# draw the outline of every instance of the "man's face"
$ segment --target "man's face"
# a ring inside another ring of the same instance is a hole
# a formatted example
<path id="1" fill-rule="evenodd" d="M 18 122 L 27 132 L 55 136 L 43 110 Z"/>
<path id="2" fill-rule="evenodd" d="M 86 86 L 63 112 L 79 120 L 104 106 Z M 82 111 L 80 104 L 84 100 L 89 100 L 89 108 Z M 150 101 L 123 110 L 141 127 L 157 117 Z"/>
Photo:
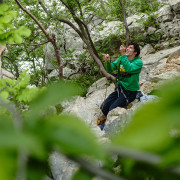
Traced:
<path id="1" fill-rule="evenodd" d="M 126 50 L 126 55 L 129 56 L 136 56 L 137 52 L 135 52 L 134 45 L 129 45 Z"/>

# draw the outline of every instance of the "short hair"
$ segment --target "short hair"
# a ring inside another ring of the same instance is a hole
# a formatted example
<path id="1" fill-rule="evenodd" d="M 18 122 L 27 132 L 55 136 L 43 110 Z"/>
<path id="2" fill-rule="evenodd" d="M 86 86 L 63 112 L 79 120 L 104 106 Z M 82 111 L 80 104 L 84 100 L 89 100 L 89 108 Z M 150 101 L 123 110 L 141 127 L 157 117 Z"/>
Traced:
<path id="1" fill-rule="evenodd" d="M 134 57 L 138 57 L 140 53 L 140 49 L 139 45 L 135 42 L 130 42 L 129 41 L 128 46 L 131 45 L 135 46 L 134 47 L 134 51 L 137 52 L 136 56 Z"/>

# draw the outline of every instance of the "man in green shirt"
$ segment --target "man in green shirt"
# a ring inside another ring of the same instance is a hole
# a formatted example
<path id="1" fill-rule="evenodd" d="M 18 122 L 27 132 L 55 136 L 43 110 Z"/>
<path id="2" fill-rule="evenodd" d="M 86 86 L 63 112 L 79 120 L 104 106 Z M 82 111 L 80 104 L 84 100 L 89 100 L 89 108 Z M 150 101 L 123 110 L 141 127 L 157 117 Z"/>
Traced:
<path id="1" fill-rule="evenodd" d="M 139 45 L 136 43 L 130 42 L 126 50 L 123 45 L 120 46 L 120 50 L 121 56 L 113 62 L 110 59 L 110 58 L 109 54 L 105 54 L 104 53 L 103 58 L 105 61 L 105 65 L 104 63 L 106 70 L 110 73 L 116 73 L 117 77 L 115 83 L 116 87 L 114 92 L 110 94 L 106 100 L 102 103 L 101 108 L 103 114 L 102 116 L 98 118 L 97 123 L 98 126 L 102 127 L 103 130 L 105 122 L 107 118 L 107 114 L 113 109 L 117 107 L 125 107 L 128 103 L 133 102 L 136 97 L 137 92 L 139 89 L 139 75 L 141 71 L 143 64 L 142 60 L 139 58 L 140 50 Z"/>

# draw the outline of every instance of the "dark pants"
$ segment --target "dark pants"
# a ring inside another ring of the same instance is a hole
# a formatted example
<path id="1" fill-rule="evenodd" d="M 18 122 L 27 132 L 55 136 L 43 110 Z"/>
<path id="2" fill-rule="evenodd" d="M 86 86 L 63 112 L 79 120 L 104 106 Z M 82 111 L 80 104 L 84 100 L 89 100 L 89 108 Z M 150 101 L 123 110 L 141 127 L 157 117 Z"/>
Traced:
<path id="1" fill-rule="evenodd" d="M 106 100 L 102 103 L 101 108 L 102 111 L 105 116 L 107 116 L 108 112 L 117 107 L 124 107 L 129 103 L 135 100 L 137 92 L 138 91 L 131 91 L 125 90 L 122 86 L 120 87 L 116 87 L 114 92 L 110 94 Z M 121 93 L 121 92 L 121 87 L 123 91 L 123 93 Z M 128 99 L 128 103 L 127 101 Z"/>

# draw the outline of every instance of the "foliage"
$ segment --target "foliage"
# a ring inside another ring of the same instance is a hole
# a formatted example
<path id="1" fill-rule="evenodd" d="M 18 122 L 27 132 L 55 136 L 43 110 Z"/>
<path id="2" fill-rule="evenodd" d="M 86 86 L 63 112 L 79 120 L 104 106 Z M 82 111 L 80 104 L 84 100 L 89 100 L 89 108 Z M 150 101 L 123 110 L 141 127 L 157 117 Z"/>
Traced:
<path id="1" fill-rule="evenodd" d="M 103 53 L 107 53 L 107 54 L 119 56 L 119 46 L 123 41 L 123 37 L 121 36 L 113 35 L 113 34 L 109 36 L 108 37 L 103 39 L 102 41 L 98 41 L 96 44 L 96 47 L 98 51 L 100 56 L 102 56 Z"/>
<path id="2" fill-rule="evenodd" d="M 149 15 L 147 19 L 144 21 L 143 20 L 143 24 L 146 30 L 149 28 L 147 27 L 153 27 L 157 28 L 159 26 L 159 22 L 157 22 L 157 14 L 152 14 L 150 15 Z"/>
<path id="3" fill-rule="evenodd" d="M 164 4 L 156 0 L 150 0 L 152 1 L 146 0 L 130 0 L 128 1 L 124 0 L 123 3 L 125 7 L 127 16 L 134 14 L 141 13 L 145 13 L 149 15 L 153 12 L 158 11 L 156 10 L 160 9 L 158 8 Z M 107 6 L 109 9 L 109 19 L 112 20 L 118 20 L 122 21 L 123 19 L 123 13 L 120 5 L 119 0 L 108 0 L 108 2 Z"/>
<path id="4" fill-rule="evenodd" d="M 25 151 L 27 156 L 32 161 L 28 161 L 26 165 L 28 171 L 27 175 L 27 179 L 43 178 L 47 171 L 36 170 L 41 166 L 33 168 L 35 162 L 45 164 L 49 152 L 55 150 L 63 153 L 70 158 L 75 159 L 87 157 L 95 159 L 100 159 L 104 162 L 104 166 L 108 166 L 109 162 L 107 159 L 108 156 L 107 151 L 119 153 L 119 160 L 114 164 L 114 168 L 121 166 L 120 176 L 123 176 L 128 179 L 168 179 L 179 179 L 178 172 L 167 168 L 180 165 L 179 152 L 180 125 L 179 120 L 180 105 L 179 100 L 180 83 L 179 79 L 163 87 L 158 93 L 161 93 L 161 99 L 157 102 L 144 104 L 144 106 L 136 112 L 130 124 L 126 127 L 124 131 L 112 138 L 112 143 L 107 147 L 97 142 L 95 137 L 82 121 L 75 117 L 66 114 L 49 116 L 44 116 L 42 112 L 46 110 L 49 105 L 54 105 L 75 94 L 80 90 L 73 85 L 65 82 L 61 82 L 50 86 L 39 94 L 30 104 L 30 109 L 22 114 L 21 119 L 17 120 L 23 122 L 23 128 L 17 129 L 13 123 L 17 115 L 12 112 L 9 104 L 0 102 L 2 107 L 6 108 L 6 111 L 0 110 L 0 129 L 1 137 L 0 141 L 1 153 L 0 158 L 4 166 L 1 166 L 1 178 L 5 180 L 13 179 L 19 170 L 17 167 L 18 153 Z M 84 171 L 84 167 L 74 174 L 74 179 L 92 179 L 94 172 L 90 172 Z M 11 117 L 9 113 L 13 114 Z"/>
<path id="5" fill-rule="evenodd" d="M 137 111 L 130 123 L 124 130 L 111 139 L 112 142 L 108 145 L 102 144 L 98 142 L 96 137 L 86 125 L 75 116 L 64 114 L 56 115 L 48 114 L 47 110 L 50 105 L 55 106 L 68 98 L 78 94 L 79 88 L 75 85 L 64 82 L 60 82 L 49 86 L 41 91 L 37 88 L 28 90 L 27 86 L 31 77 L 24 72 L 16 81 L 8 79 L 0 81 L 1 92 L 0 107 L 0 162 L 4 165 L 0 167 L 0 179 L 7 180 L 18 179 L 18 175 L 28 175 L 23 178 L 29 180 L 34 179 L 43 179 L 48 170 L 43 167 L 47 164 L 48 155 L 53 151 L 64 153 L 69 158 L 79 163 L 81 167 L 75 174 L 73 178 L 81 180 L 90 179 L 95 176 L 101 176 L 105 179 L 115 179 L 112 173 L 119 166 L 121 171 L 115 172 L 119 178 L 123 176 L 128 179 L 161 179 L 174 180 L 179 179 L 179 167 L 180 161 L 179 154 L 180 148 L 179 144 L 180 136 L 180 124 L 179 120 L 180 112 L 180 84 L 178 79 L 163 87 L 159 92 L 161 92 L 161 99 L 157 102 L 144 104 L 142 108 Z M 54 25 L 57 21 L 51 21 L 44 15 L 37 13 L 39 9 L 36 1 L 31 2 L 26 0 L 25 2 L 33 12 L 39 17 L 42 15 L 43 24 L 49 27 Z M 89 74 L 84 75 L 75 80 L 82 88 L 84 92 L 97 77 L 95 71 L 91 73 L 93 81 L 89 80 Z M 45 36 L 37 36 L 38 32 L 38 28 L 34 28 L 32 35 L 27 41 L 31 42 L 34 37 L 37 37 L 36 42 L 42 40 Z M 113 168 L 110 166 L 111 156 L 112 153 L 116 153 L 119 157 Z M 78 11 L 77 1 L 68 1 L 67 2 L 74 11 Z M 92 4 L 87 4 L 90 6 L 85 6 L 88 1 L 80 1 L 85 8 L 87 15 L 92 9 Z M 20 104 L 29 104 L 29 109 L 23 112 L 19 112 Z M 60 10 L 57 8 L 58 2 L 53 4 L 50 11 L 58 14 Z M 137 3 L 141 2 L 140 9 L 145 12 L 150 12 L 143 5 L 146 1 L 143 2 L 138 0 Z M 96 162 L 100 159 L 103 165 L 101 169 L 92 162 Z M 32 21 L 26 17 L 26 20 L 18 21 L 24 24 L 25 22 L 30 25 Z M 69 17 L 66 10 L 61 13 L 61 16 Z M 28 161 L 24 161 L 20 158 L 23 154 Z M 84 56 L 81 56 L 80 62 L 84 62 Z M 90 59 L 89 63 L 94 68 L 94 64 Z M 18 166 L 18 162 L 25 167 Z M 36 57 L 40 57 L 43 53 L 42 52 Z M 3 40 L 8 42 L 8 37 Z M 102 47 L 105 48 L 105 41 Z M 27 58 L 30 59 L 33 55 Z M 95 1 L 90 2 L 95 3 Z"/>
<path id="6" fill-rule="evenodd" d="M 154 103 L 149 103 L 145 105 L 134 115 L 133 119 L 127 128 L 124 132 L 113 139 L 113 143 L 118 145 L 120 144 L 124 146 L 138 150 L 149 152 L 156 154 L 160 156 L 162 161 L 157 166 L 149 165 L 144 166 L 144 164 L 136 162 L 134 160 L 130 162 L 122 160 L 121 163 L 124 168 L 128 168 L 128 171 L 124 172 L 128 179 L 144 179 L 148 176 L 154 179 L 179 179 L 173 175 L 172 172 L 167 172 L 167 174 L 164 172 L 168 166 L 179 165 L 180 163 L 178 154 L 180 150 L 178 145 L 180 136 L 179 135 L 180 128 L 179 117 L 180 108 L 179 97 L 179 92 L 180 86 L 179 79 L 178 79 L 168 84 L 164 85 L 158 93 L 160 94 L 161 98 L 158 102 Z M 138 176 L 137 171 L 139 174 Z M 143 169 L 140 168 L 143 167 Z"/>
<path id="7" fill-rule="evenodd" d="M 120 5 L 119 0 L 108 0 L 108 2 L 109 14 L 111 18 L 109 19 L 114 20 L 112 19 L 116 20 L 120 20 L 123 21 L 123 14 L 122 9 Z"/>
<path id="8" fill-rule="evenodd" d="M 159 1 L 155 0 L 150 0 L 152 1 L 146 0 L 130 0 L 132 1 L 127 1 L 127 7 L 131 6 L 130 7 L 130 9 L 134 10 L 133 11 L 142 13 L 151 14 L 153 12 L 157 11 L 159 8 L 161 4 Z"/>
<path id="9" fill-rule="evenodd" d="M 7 4 L 0 4 L 0 43 L 4 45 L 6 42 L 11 43 L 18 42 L 16 43 L 21 43 L 23 39 L 21 38 L 24 36 L 30 36 L 31 31 L 26 27 L 24 26 L 20 26 L 20 27 L 16 29 L 12 24 L 13 19 L 17 16 L 17 13 L 14 11 L 9 10 L 9 8 Z"/>
<path id="10" fill-rule="evenodd" d="M 43 111 L 50 105 L 54 105 L 60 102 L 69 96 L 75 95 L 79 91 L 77 87 L 73 86 L 72 84 L 68 84 L 64 82 L 60 82 L 60 83 L 52 85 L 44 91 L 30 103 L 30 110 L 25 112 L 21 119 L 18 119 L 18 121 L 23 121 L 23 127 L 17 131 L 13 125 L 13 121 L 17 118 L 15 113 L 11 115 L 13 116 L 10 116 L 1 109 L 0 114 L 0 131 L 2 139 L 0 140 L 1 154 L 0 158 L 2 163 L 8 162 L 12 166 L 1 166 L 0 170 L 2 179 L 6 180 L 13 179 L 17 173 L 17 164 L 18 158 L 17 154 L 21 148 L 20 152 L 25 151 L 28 157 L 34 159 L 38 162 L 42 162 L 46 163 L 47 157 L 50 151 L 55 149 L 64 153 L 70 156 L 81 157 L 85 155 L 92 156 L 96 158 L 104 158 L 104 151 L 101 146 L 97 142 L 95 136 L 90 131 L 83 122 L 72 116 L 66 115 L 43 116 Z M 38 175 L 40 180 L 47 173 L 43 171 L 37 171 L 37 165 L 35 169 L 33 168 L 34 164 L 28 163 L 27 165 L 28 171 L 31 170 L 28 174 L 27 179 L 35 179 Z M 1 107 L 10 107 L 10 104 L 2 103 L 3 101 L 1 99 Z"/>
<path id="11" fill-rule="evenodd" d="M 0 86 L 1 88 L 0 93 L 0 97 L 4 99 L 6 101 L 11 101 L 18 105 L 18 106 L 24 104 L 29 104 L 32 99 L 38 94 L 39 90 L 40 89 L 36 87 L 32 88 L 28 88 L 29 83 L 30 79 L 30 75 L 26 73 L 28 71 L 24 71 L 19 77 L 17 80 L 13 80 L 8 78 L 6 79 L 0 79 Z"/>

